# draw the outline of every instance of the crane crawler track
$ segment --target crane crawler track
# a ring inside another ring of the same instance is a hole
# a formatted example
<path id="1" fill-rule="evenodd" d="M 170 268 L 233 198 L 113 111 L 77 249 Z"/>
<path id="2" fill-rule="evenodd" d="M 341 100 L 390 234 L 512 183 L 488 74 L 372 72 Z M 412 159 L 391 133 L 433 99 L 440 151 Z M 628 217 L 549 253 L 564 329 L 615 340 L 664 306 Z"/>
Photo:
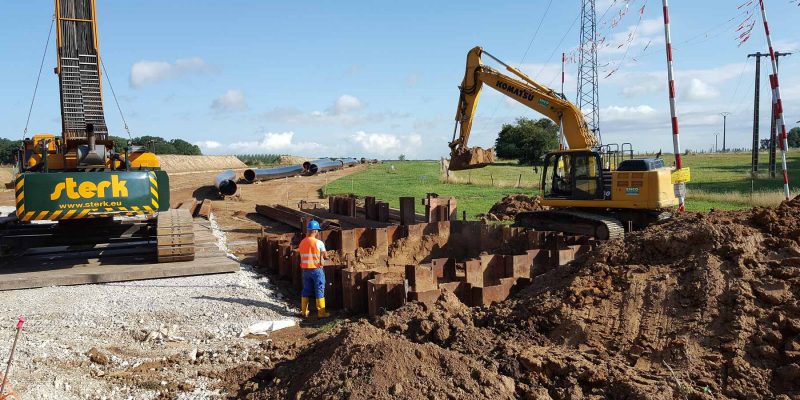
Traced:
<path id="1" fill-rule="evenodd" d="M 514 225 L 539 230 L 553 230 L 571 234 L 592 236 L 600 240 L 611 240 L 623 238 L 625 231 L 621 222 L 615 216 L 599 212 L 589 212 L 572 209 L 533 211 L 520 213 L 516 217 Z"/>

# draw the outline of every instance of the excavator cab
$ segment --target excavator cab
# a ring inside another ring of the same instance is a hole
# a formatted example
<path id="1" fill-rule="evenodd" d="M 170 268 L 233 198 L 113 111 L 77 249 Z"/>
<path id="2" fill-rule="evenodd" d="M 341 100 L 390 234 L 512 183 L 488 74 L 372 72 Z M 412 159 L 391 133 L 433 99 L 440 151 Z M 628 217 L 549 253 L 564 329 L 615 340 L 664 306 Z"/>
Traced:
<path id="1" fill-rule="evenodd" d="M 602 159 L 599 153 L 585 150 L 576 150 L 550 153 L 546 155 L 544 169 L 542 177 L 542 186 L 545 199 L 566 199 L 585 200 L 604 199 Z"/>

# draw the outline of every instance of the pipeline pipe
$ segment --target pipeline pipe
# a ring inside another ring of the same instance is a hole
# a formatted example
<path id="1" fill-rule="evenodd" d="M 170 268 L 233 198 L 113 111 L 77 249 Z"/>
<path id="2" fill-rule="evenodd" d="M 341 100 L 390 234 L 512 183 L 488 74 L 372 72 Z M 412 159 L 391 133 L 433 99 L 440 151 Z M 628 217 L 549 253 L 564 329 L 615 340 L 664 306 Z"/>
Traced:
<path id="1" fill-rule="evenodd" d="M 244 178 L 247 182 L 265 181 L 295 176 L 301 174 L 305 169 L 300 165 L 290 165 L 292 166 L 279 167 L 267 169 L 246 169 L 243 174 Z"/>
<path id="2" fill-rule="evenodd" d="M 304 175 L 314 175 L 318 173 L 326 172 L 336 170 L 343 168 L 343 162 L 339 160 L 332 160 L 327 158 L 321 159 L 303 162 Z"/>
<path id="3" fill-rule="evenodd" d="M 354 158 L 343 158 L 339 159 L 343 164 L 344 167 L 351 167 L 359 164 L 360 162 Z"/>
<path id="4" fill-rule="evenodd" d="M 214 182 L 214 186 L 218 189 L 219 193 L 225 196 L 229 196 L 235 194 L 237 190 L 236 178 L 236 174 L 233 170 L 229 170 L 221 173 L 216 176 Z"/>

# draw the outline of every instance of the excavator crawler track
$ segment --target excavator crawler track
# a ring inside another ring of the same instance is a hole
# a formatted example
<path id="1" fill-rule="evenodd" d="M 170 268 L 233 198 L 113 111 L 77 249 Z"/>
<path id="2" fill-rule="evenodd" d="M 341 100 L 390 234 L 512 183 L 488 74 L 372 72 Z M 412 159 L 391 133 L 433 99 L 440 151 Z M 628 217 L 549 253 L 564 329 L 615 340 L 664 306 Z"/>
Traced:
<path id="1" fill-rule="evenodd" d="M 156 228 L 157 261 L 161 263 L 167 262 L 186 261 L 190 261 L 194 259 L 195 251 L 193 225 L 193 220 L 191 215 L 188 210 L 182 209 L 170 209 L 170 210 L 158 213 Z"/>
<path id="2" fill-rule="evenodd" d="M 582 211 L 571 209 L 563 209 L 559 210 L 549 210 L 525 212 L 517 215 L 515 221 L 515 226 L 530 228 L 537 230 L 553 230 L 571 234 L 592 236 L 600 240 L 611 240 L 623 238 L 625 231 L 621 222 L 614 216 L 602 213 Z"/>

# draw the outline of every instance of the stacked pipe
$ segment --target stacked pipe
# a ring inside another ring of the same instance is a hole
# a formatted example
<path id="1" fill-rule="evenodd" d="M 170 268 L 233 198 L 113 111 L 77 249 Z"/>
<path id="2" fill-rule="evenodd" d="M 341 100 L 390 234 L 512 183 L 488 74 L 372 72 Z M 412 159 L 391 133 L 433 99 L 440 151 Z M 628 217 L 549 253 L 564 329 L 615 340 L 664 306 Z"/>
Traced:
<path id="1" fill-rule="evenodd" d="M 325 172 L 341 169 L 344 165 L 343 161 L 339 160 L 334 160 L 327 158 L 320 159 L 309 161 L 303 162 L 303 174 L 307 176 L 316 175 L 314 174 Z"/>
<path id="2" fill-rule="evenodd" d="M 299 165 L 292 165 L 288 166 L 266 169 L 248 169 L 244 171 L 244 179 L 249 183 L 260 181 L 265 181 L 289 177 L 298 175 L 304 172 L 303 166 Z"/>
<path id="3" fill-rule="evenodd" d="M 351 167 L 359 164 L 361 162 L 360 161 L 354 158 L 342 158 L 338 160 L 343 163 L 344 168 L 345 167 Z"/>
<path id="4" fill-rule="evenodd" d="M 222 172 L 215 177 L 214 185 L 221 195 L 225 196 L 229 196 L 235 194 L 237 190 L 236 177 L 236 173 L 232 170 Z"/>

